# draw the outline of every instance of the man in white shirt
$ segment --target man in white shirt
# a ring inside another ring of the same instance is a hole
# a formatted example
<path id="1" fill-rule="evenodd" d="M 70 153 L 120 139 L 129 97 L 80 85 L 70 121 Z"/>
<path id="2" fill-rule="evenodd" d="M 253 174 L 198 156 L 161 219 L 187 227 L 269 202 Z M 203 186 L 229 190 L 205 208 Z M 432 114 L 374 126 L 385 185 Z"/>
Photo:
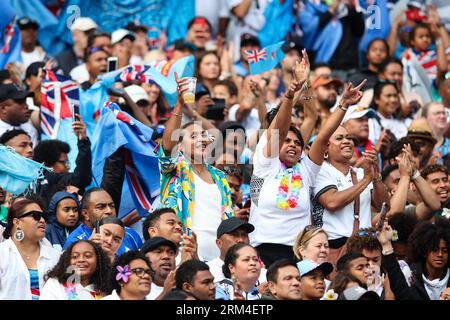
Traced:
<path id="1" fill-rule="evenodd" d="M 249 244 L 249 238 L 248 234 L 254 231 L 255 227 L 251 224 L 243 221 L 235 217 L 230 218 L 222 221 L 217 230 L 217 235 L 216 244 L 220 251 L 220 256 L 208 262 L 207 263 L 214 278 L 214 282 L 217 283 L 225 279 L 222 268 L 224 263 L 225 256 L 229 248 L 235 244 L 240 243 Z M 262 267 L 259 281 L 261 283 L 266 281 L 266 269 Z"/>
<path id="2" fill-rule="evenodd" d="M 148 300 L 159 300 L 171 290 L 175 285 L 175 268 L 176 270 L 175 259 L 177 249 L 176 245 L 171 241 L 161 237 L 153 237 L 145 242 L 140 250 L 149 259 L 152 268 L 155 272 L 152 283 L 150 294 L 145 298 Z"/>
<path id="3" fill-rule="evenodd" d="M 26 17 L 22 17 L 17 21 L 21 34 L 22 58 L 24 69 L 26 69 L 31 63 L 39 61 L 44 61 L 46 58 L 46 53 L 43 48 L 37 45 L 37 37 L 39 26 L 37 22 L 31 19 Z"/>
<path id="4" fill-rule="evenodd" d="M 38 135 L 37 131 L 33 126 L 30 119 L 31 113 L 26 102 L 27 97 L 33 96 L 32 92 L 25 91 L 14 84 L 5 84 L 0 86 L 0 136 L 7 131 L 14 129 L 23 129 L 31 138 L 33 142 L 33 145 L 37 145 L 38 141 Z"/>

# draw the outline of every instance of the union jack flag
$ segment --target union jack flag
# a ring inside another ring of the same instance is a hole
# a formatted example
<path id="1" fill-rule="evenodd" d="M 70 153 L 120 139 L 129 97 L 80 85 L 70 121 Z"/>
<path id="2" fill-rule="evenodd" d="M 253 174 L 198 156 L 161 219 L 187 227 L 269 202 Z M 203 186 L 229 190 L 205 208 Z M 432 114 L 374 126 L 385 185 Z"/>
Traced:
<path id="1" fill-rule="evenodd" d="M 125 68 L 116 76 L 116 81 L 120 82 L 120 81 L 124 82 L 129 81 L 136 80 L 143 83 L 150 83 L 154 82 L 153 78 L 149 75 L 145 73 L 152 67 L 148 65 L 133 65 Z"/>
<path id="2" fill-rule="evenodd" d="M 79 89 L 78 84 L 68 77 L 56 74 L 49 70 L 45 70 L 45 74 L 41 88 L 41 126 L 42 132 L 52 139 L 56 138 L 59 127 L 60 120 L 63 119 L 72 117 L 74 113 L 78 113 L 79 107 Z"/>
<path id="3" fill-rule="evenodd" d="M 258 62 L 262 60 L 267 60 L 267 52 L 265 48 L 264 49 L 258 50 L 246 50 L 245 53 L 249 64 Z"/>

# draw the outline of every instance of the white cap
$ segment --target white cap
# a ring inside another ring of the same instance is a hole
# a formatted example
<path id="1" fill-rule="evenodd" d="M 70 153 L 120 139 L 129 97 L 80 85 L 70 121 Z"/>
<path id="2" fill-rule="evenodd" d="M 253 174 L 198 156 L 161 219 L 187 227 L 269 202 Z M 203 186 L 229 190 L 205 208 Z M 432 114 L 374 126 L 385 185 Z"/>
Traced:
<path id="1" fill-rule="evenodd" d="M 137 85 L 131 85 L 124 88 L 124 89 L 130 97 L 133 102 L 137 103 L 137 102 L 142 100 L 149 101 L 148 95 L 145 90 L 141 86 Z"/>
<path id="2" fill-rule="evenodd" d="M 367 116 L 368 118 L 372 118 L 376 116 L 376 114 L 374 110 L 365 106 L 355 105 L 349 107 L 342 121 L 342 123 L 344 123 L 352 119 L 358 119 L 362 117 Z"/>
<path id="3" fill-rule="evenodd" d="M 70 28 L 71 31 L 75 31 L 76 30 L 85 32 L 86 31 L 93 29 L 98 29 L 98 26 L 91 18 L 87 17 L 80 17 L 76 19 Z"/>
<path id="4" fill-rule="evenodd" d="M 119 29 L 115 31 L 114 31 L 111 36 L 111 42 L 113 45 L 119 42 L 125 38 L 125 37 L 129 37 L 133 39 L 131 40 L 134 41 L 136 37 L 134 33 L 128 30 L 124 29 Z"/>

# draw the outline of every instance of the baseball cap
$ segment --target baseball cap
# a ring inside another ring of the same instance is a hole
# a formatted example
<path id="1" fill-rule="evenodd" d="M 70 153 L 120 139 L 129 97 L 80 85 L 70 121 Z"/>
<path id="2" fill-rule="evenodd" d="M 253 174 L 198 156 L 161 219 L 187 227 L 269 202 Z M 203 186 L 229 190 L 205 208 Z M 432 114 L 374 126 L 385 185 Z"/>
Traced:
<path id="1" fill-rule="evenodd" d="M 302 277 L 313 271 L 317 269 L 319 269 L 323 271 L 324 276 L 326 276 L 332 272 L 333 271 L 333 267 L 331 263 L 327 262 L 322 262 L 324 263 L 319 264 L 311 260 L 306 259 L 301 261 L 300 260 L 297 264 L 297 268 L 299 269 L 300 276 Z"/>
<path id="2" fill-rule="evenodd" d="M 343 291 L 338 300 L 380 300 L 380 298 L 377 293 L 373 291 L 369 291 L 358 285 L 356 285 Z"/>
<path id="3" fill-rule="evenodd" d="M 146 254 L 146 253 L 154 250 L 162 246 L 167 246 L 176 252 L 177 250 L 177 246 L 173 242 L 162 237 L 154 237 L 149 239 L 142 245 L 142 246 L 140 250 L 141 253 Z"/>
<path id="4" fill-rule="evenodd" d="M 247 233 L 249 233 L 253 232 L 255 228 L 252 224 L 248 223 L 245 222 L 235 217 L 232 217 L 222 221 L 217 230 L 217 239 L 218 239 L 224 234 L 229 233 L 239 228 L 243 228 Z"/>
<path id="5" fill-rule="evenodd" d="M 354 119 L 358 119 L 367 116 L 368 118 L 372 118 L 376 117 L 376 115 L 375 110 L 371 109 L 366 106 L 354 105 L 349 107 L 347 112 L 346 113 L 342 122 L 343 123 L 347 122 L 349 120 Z"/>
<path id="6" fill-rule="evenodd" d="M 114 31 L 111 36 L 111 42 L 113 45 L 121 41 L 126 38 L 131 39 L 129 40 L 134 41 L 136 38 L 134 33 L 128 30 L 124 29 L 119 29 L 115 31 Z"/>
<path id="7" fill-rule="evenodd" d="M 26 91 L 22 89 L 15 84 L 3 84 L 1 85 L 0 86 L 0 102 L 2 102 L 8 99 L 19 100 L 34 96 L 33 92 Z"/>
<path id="8" fill-rule="evenodd" d="M 321 86 L 325 86 L 331 83 L 334 83 L 338 88 L 343 86 L 344 84 L 341 80 L 334 78 L 333 78 L 330 76 L 320 76 L 316 78 L 312 84 L 312 89 L 315 89 Z"/>
<path id="9" fill-rule="evenodd" d="M 31 19 L 27 17 L 23 17 L 17 20 L 17 25 L 18 25 L 20 30 L 29 29 L 27 28 L 32 28 L 36 30 L 39 29 L 39 25 L 36 21 Z"/>
<path id="10" fill-rule="evenodd" d="M 294 40 L 289 40 L 284 43 L 282 47 L 282 51 L 285 53 L 287 53 L 292 50 L 296 50 L 301 56 L 301 53 L 304 48 L 301 43 L 297 42 Z"/>
<path id="11" fill-rule="evenodd" d="M 241 40 L 240 45 L 241 47 L 249 45 L 252 45 L 260 47 L 260 42 L 256 36 L 246 33 L 245 33 L 241 36 Z"/>
<path id="12" fill-rule="evenodd" d="M 87 17 L 80 17 L 76 19 L 70 28 L 71 31 L 75 31 L 76 30 L 85 32 L 94 29 L 98 29 L 98 26 L 91 18 Z"/>
<path id="13" fill-rule="evenodd" d="M 142 100 L 149 101 L 148 95 L 145 90 L 141 86 L 137 85 L 131 85 L 124 88 L 124 89 L 130 97 L 133 102 L 137 103 L 137 102 Z"/>

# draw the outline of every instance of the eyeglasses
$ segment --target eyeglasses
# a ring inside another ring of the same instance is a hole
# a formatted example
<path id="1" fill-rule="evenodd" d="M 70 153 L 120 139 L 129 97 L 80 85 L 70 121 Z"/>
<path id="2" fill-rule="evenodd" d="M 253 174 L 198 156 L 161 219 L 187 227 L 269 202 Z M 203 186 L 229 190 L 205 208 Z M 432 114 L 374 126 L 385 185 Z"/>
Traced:
<path id="1" fill-rule="evenodd" d="M 67 168 L 70 168 L 70 161 L 68 160 L 57 160 L 57 162 L 63 165 Z"/>
<path id="2" fill-rule="evenodd" d="M 131 269 L 131 273 L 132 272 L 138 276 L 140 278 L 142 278 L 144 275 L 145 274 L 149 275 L 152 279 L 153 278 L 154 272 L 153 270 L 149 268 L 150 269 L 138 268 L 133 268 L 135 269 Z"/>
<path id="3" fill-rule="evenodd" d="M 27 212 L 18 217 L 19 219 L 22 218 L 29 216 L 32 216 L 34 220 L 38 221 L 38 222 L 43 218 L 46 222 L 48 219 L 47 213 L 39 211 L 30 211 L 28 212 Z"/>

